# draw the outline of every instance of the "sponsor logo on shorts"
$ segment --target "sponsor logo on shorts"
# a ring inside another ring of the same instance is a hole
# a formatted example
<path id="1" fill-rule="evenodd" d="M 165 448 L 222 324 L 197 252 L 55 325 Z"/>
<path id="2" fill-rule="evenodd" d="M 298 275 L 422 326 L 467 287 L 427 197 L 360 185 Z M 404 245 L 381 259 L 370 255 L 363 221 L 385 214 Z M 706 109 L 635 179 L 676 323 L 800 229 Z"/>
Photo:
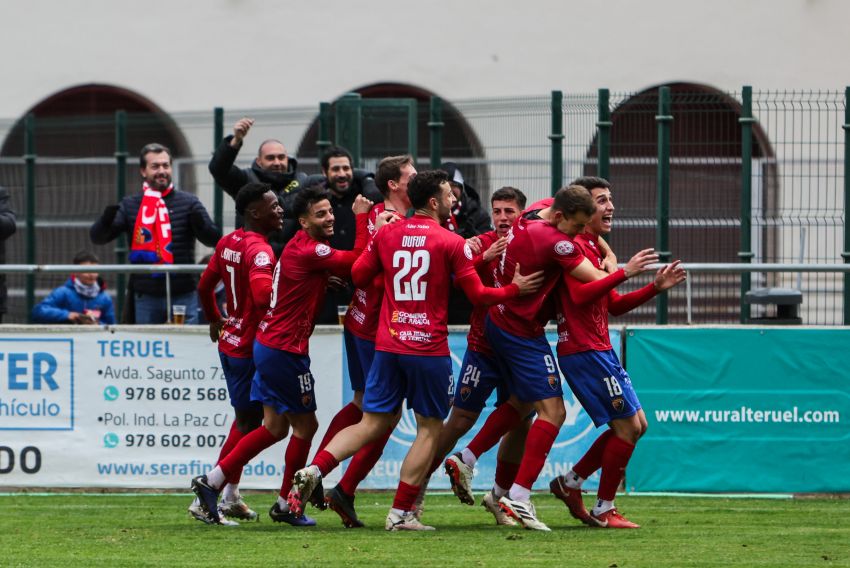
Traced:
<path id="1" fill-rule="evenodd" d="M 332 250 L 331 247 L 326 244 L 322 243 L 318 243 L 315 248 L 315 253 L 320 257 L 325 257 L 331 254 Z"/>
<path id="2" fill-rule="evenodd" d="M 471 387 L 467 386 L 463 386 L 460 390 L 460 396 L 462 401 L 466 401 L 469 397 L 471 395 L 472 391 Z"/>
<path id="3" fill-rule="evenodd" d="M 572 242 L 567 240 L 561 240 L 555 244 L 554 249 L 557 254 L 564 256 L 572 254 L 574 250 L 574 246 Z"/>
<path id="4" fill-rule="evenodd" d="M 623 411 L 625 406 L 625 402 L 623 398 L 616 398 L 611 401 L 613 407 L 617 412 L 621 412 Z"/>
<path id="5" fill-rule="evenodd" d="M 560 381 L 558 379 L 555 375 L 549 375 L 548 377 L 548 381 L 549 385 L 552 390 L 557 390 Z"/>
<path id="6" fill-rule="evenodd" d="M 302 403 L 304 407 L 309 407 L 312 401 L 312 396 L 308 394 L 304 394 L 303 396 L 302 394 Z"/>

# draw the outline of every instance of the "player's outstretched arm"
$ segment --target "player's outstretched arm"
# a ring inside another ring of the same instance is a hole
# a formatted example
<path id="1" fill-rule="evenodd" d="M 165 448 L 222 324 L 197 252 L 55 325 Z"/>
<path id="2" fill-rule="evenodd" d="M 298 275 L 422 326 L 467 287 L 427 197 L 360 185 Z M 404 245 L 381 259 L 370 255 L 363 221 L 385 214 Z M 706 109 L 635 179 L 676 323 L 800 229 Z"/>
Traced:
<path id="1" fill-rule="evenodd" d="M 503 302 L 518 296 L 534 293 L 539 289 L 543 282 L 544 276 L 542 270 L 526 276 L 521 274 L 519 262 L 517 263 L 512 281 L 508 286 L 500 288 L 485 287 L 475 271 L 457 280 L 456 284 L 462 289 L 472 303 L 476 305 L 491 305 Z"/>
<path id="2" fill-rule="evenodd" d="M 616 316 L 624 314 L 647 302 L 658 294 L 679 284 L 686 279 L 686 272 L 680 265 L 681 261 L 677 260 L 670 264 L 664 266 L 657 271 L 654 281 L 639 289 L 621 296 L 612 290 L 609 305 L 609 313 Z"/>

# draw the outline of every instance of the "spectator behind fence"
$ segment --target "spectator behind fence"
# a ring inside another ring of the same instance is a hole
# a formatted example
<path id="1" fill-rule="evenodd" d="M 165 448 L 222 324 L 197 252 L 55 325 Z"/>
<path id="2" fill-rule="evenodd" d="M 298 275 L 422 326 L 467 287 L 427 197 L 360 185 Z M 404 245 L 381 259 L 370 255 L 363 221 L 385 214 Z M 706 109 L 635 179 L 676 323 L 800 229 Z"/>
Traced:
<path id="1" fill-rule="evenodd" d="M 74 257 L 73 264 L 80 265 L 80 271 L 71 275 L 65 283 L 51 292 L 43 301 L 34 306 L 32 313 L 33 323 L 68 323 L 85 325 L 106 324 L 115 324 L 115 318 L 112 300 L 106 291 L 106 286 L 96 271 L 82 271 L 86 268 L 95 266 L 100 263 L 98 257 L 89 251 L 81 251 Z"/>
<path id="2" fill-rule="evenodd" d="M 489 213 L 482 207 L 480 196 L 473 187 L 465 183 L 463 176 L 456 163 L 451 162 L 442 163 L 440 168 L 449 174 L 449 182 L 457 201 L 452 213 L 457 226 L 453 228 L 453 231 L 467 239 L 485 232 L 492 230 Z"/>
<path id="3" fill-rule="evenodd" d="M 153 143 L 145 146 L 140 153 L 140 172 L 143 180 L 142 191 L 124 198 L 118 205 L 108 206 L 100 218 L 91 226 L 90 235 L 93 244 L 106 244 L 122 233 L 127 233 L 130 248 L 129 261 L 135 264 L 194 264 L 195 252 L 195 239 L 210 247 L 214 247 L 221 236 L 221 231 L 212 221 L 206 209 L 194 195 L 175 189 L 172 183 L 172 157 L 169 149 L 159 144 Z M 127 313 L 132 316 L 132 324 L 164 324 L 169 319 L 166 310 L 166 279 L 163 273 L 133 274 L 129 280 L 133 307 Z M 197 275 L 184 273 L 170 275 L 172 305 L 186 306 L 186 324 L 197 323 Z"/>
<path id="4" fill-rule="evenodd" d="M 245 117 L 236 122 L 233 128 L 233 134 L 224 138 L 216 150 L 209 164 L 209 170 L 215 180 L 234 200 L 240 188 L 250 182 L 266 183 L 270 185 L 287 213 L 285 201 L 290 201 L 292 195 L 305 185 L 307 175 L 297 171 L 298 162 L 295 158 L 288 156 L 286 149 L 280 141 L 272 139 L 265 140 L 260 144 L 257 156 L 249 168 L 238 168 L 234 164 L 245 137 L 254 123 L 253 119 Z M 276 255 L 279 255 L 287 241 L 299 228 L 297 221 L 292 218 L 290 213 L 290 221 L 284 225 L 284 229 L 270 235 L 269 241 Z M 242 219 L 237 214 L 236 228 L 242 227 Z"/>
<path id="5" fill-rule="evenodd" d="M 305 186 L 320 185 L 328 190 L 334 217 L 334 234 L 328 239 L 331 247 L 340 250 L 351 250 L 354 245 L 356 223 L 352 207 L 357 196 L 362 195 L 373 202 L 380 203 L 384 198 L 375 183 L 373 173 L 360 169 L 354 169 L 351 155 L 344 147 L 332 146 L 325 151 L 321 158 L 322 175 L 313 175 L 306 179 Z M 324 307 L 315 322 L 321 324 L 338 324 L 337 306 L 348 306 L 351 300 L 354 289 L 349 282 L 333 277 L 325 298 Z M 292 195 L 284 199 L 284 215 L 289 218 L 292 214 Z"/>
<path id="6" fill-rule="evenodd" d="M 9 204 L 10 198 L 9 191 L 4 187 L 0 185 L 0 264 L 5 264 L 5 241 L 16 232 L 16 217 Z M 2 321 L 3 317 L 7 311 L 7 298 L 6 275 L 0 272 L 0 324 Z"/>

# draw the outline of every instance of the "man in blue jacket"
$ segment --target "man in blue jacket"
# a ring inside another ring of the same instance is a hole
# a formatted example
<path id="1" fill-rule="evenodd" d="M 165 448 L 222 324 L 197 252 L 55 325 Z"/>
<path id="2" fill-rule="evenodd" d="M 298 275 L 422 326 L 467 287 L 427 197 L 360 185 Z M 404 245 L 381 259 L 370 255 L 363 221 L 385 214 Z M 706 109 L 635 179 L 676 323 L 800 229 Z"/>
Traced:
<path id="1" fill-rule="evenodd" d="M 81 266 L 81 271 L 72 275 L 64 285 L 57 288 L 41 302 L 33 307 L 32 318 L 34 323 L 67 323 L 88 325 L 99 324 L 114 324 L 115 320 L 113 304 L 98 273 L 92 271 L 82 272 L 83 268 L 99 264 L 99 259 L 92 253 L 83 250 L 74 257 L 73 263 Z"/>

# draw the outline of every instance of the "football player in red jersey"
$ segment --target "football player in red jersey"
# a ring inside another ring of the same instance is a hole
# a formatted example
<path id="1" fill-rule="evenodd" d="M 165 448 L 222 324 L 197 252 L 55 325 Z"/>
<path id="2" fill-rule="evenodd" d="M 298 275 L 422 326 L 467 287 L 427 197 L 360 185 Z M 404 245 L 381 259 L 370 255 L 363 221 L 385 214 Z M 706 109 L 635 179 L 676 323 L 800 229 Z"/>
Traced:
<path id="1" fill-rule="evenodd" d="M 609 428 L 601 434 L 570 472 L 551 481 L 550 491 L 566 504 L 572 516 L 592 526 L 611 528 L 636 528 L 640 526 L 621 516 L 614 505 L 614 497 L 636 443 L 646 430 L 647 421 L 628 374 L 621 365 L 609 341 L 608 314 L 621 315 L 648 301 L 660 293 L 680 284 L 687 276 L 676 261 L 659 269 L 652 283 L 622 296 L 615 291 L 579 299 L 574 292 L 577 281 L 567 274 L 557 290 L 558 326 L 557 354 L 560 368 L 574 394 L 597 427 L 607 424 Z M 589 189 L 596 206 L 596 211 L 582 233 L 576 236 L 575 242 L 582 254 L 596 266 L 601 266 L 605 255 L 600 249 L 600 238 L 611 231 L 614 209 L 609 183 L 604 178 L 586 177 L 573 182 Z M 597 504 L 588 513 L 581 499 L 581 484 L 601 467 Z"/>
<path id="2" fill-rule="evenodd" d="M 305 464 L 313 436 L 318 427 L 315 414 L 314 380 L 309 367 L 308 347 L 316 316 L 321 307 L 329 275 L 346 276 L 367 243 L 366 216 L 373 203 L 359 195 L 352 208 L 357 217 L 357 234 L 354 251 L 340 251 L 329 247 L 328 238 L 333 235 L 334 218 L 326 189 L 310 187 L 299 191 L 293 202 L 293 213 L 302 228 L 287 244 L 274 271 L 270 307 L 258 328 L 253 354 L 257 371 L 251 386 L 251 398 L 263 403 L 263 425 L 244 437 L 236 446 L 208 475 L 195 478 L 192 485 L 211 521 L 217 523 L 221 520 L 214 506 L 218 493 L 230 475 L 262 451 L 285 437 L 291 426 L 292 435 L 285 454 L 285 470 L 280 497 L 268 513 L 274 521 L 300 526 L 312 526 L 316 522 L 300 514 L 291 513 L 285 500 L 293 473 Z"/>
<path id="3" fill-rule="evenodd" d="M 408 194 L 416 213 L 413 217 L 389 225 L 378 232 L 351 272 L 356 285 L 365 285 L 382 272 L 385 291 L 377 334 L 375 359 L 367 377 L 363 405 L 364 417 L 359 423 L 340 432 L 314 459 L 312 465 L 297 472 L 289 498 L 290 505 L 296 512 L 321 478 L 361 447 L 385 434 L 405 400 L 416 416 L 418 428 L 416 439 L 402 465 L 399 486 L 385 525 L 386 530 L 432 530 L 419 522 L 414 513 L 414 503 L 433 457 L 442 422 L 448 413 L 453 381 L 447 341 L 447 307 L 451 275 L 473 302 L 490 304 L 537 290 L 540 275 L 521 276 L 518 269 L 514 278 L 501 289 L 483 287 L 472 263 L 473 253 L 463 238 L 441 227 L 440 223 L 450 212 L 454 199 L 446 173 L 438 170 L 419 173 L 409 185 Z"/>
<path id="4" fill-rule="evenodd" d="M 209 322 L 211 341 L 217 342 L 222 367 L 235 417 L 219 455 L 219 461 L 231 451 L 242 437 L 262 424 L 262 405 L 251 400 L 250 391 L 255 369 L 252 352 L 256 328 L 269 303 L 275 257 L 267 239 L 270 234 L 281 229 L 283 211 L 270 185 L 259 183 L 248 183 L 240 189 L 235 198 L 236 210 L 243 220 L 243 227 L 223 237 L 219 242 L 199 282 L 198 293 L 205 316 Z M 242 471 L 240 467 L 232 473 L 223 489 L 219 511 L 226 517 L 255 521 L 259 516 L 245 504 L 237 490 Z M 215 287 L 221 280 L 225 286 L 228 318 L 222 317 L 215 300 Z M 207 523 L 208 517 L 197 498 L 189 508 L 190 515 Z"/>
<path id="5" fill-rule="evenodd" d="M 359 422 L 362 417 L 362 402 L 366 378 L 375 353 L 375 339 L 383 294 L 383 280 L 378 278 L 365 286 L 356 288 L 344 321 L 344 341 L 353 400 L 340 410 L 332 420 L 317 450 L 321 451 L 337 433 L 347 427 Z M 389 427 L 385 435 L 360 449 L 352 458 L 338 484 L 327 491 L 324 497 L 328 506 L 339 515 L 347 528 L 358 528 L 363 526 L 356 513 L 354 502 L 356 489 L 378 461 L 393 429 Z M 368 226 L 370 237 L 377 232 L 375 222 L 379 214 L 386 212 L 396 220 L 403 219 L 411 206 L 407 193 L 408 183 L 416 174 L 412 155 L 389 156 L 380 161 L 376 169 L 375 182 L 384 197 L 384 201 L 375 205 L 370 212 Z"/>

